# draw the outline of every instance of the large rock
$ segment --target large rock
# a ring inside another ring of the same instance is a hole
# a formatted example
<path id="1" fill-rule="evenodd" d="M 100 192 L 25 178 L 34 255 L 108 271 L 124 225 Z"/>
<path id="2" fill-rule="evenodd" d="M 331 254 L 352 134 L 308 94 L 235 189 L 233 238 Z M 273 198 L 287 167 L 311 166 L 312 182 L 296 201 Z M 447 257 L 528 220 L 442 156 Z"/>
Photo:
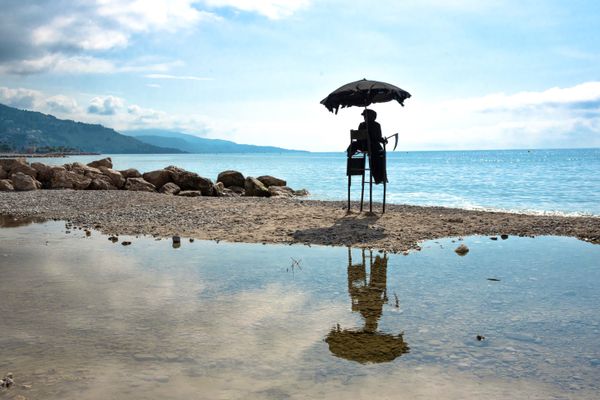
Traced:
<path id="1" fill-rule="evenodd" d="M 180 191 L 178 195 L 180 196 L 187 197 L 198 197 L 202 196 L 202 192 L 197 190 L 188 190 L 186 191 Z"/>
<path id="2" fill-rule="evenodd" d="M 228 170 L 220 173 L 217 178 L 217 182 L 222 182 L 225 188 L 229 188 L 230 186 L 234 186 L 243 187 L 244 185 L 245 178 L 242 173 L 232 170 Z"/>
<path id="3" fill-rule="evenodd" d="M 156 187 L 142 178 L 127 178 L 125 185 L 125 189 L 132 191 L 139 191 L 154 192 L 156 191 Z"/>
<path id="4" fill-rule="evenodd" d="M 286 186 L 269 186 L 268 189 L 272 197 L 283 197 L 290 198 L 294 196 L 294 190 Z"/>
<path id="5" fill-rule="evenodd" d="M 19 158 L 0 158 L 0 167 L 2 167 L 6 172 L 10 174 L 14 164 L 27 164 L 26 159 L 22 157 Z"/>
<path id="6" fill-rule="evenodd" d="M 8 173 L 1 165 L 0 167 L 0 180 L 3 180 L 8 178 Z"/>
<path id="7" fill-rule="evenodd" d="M 64 166 L 66 170 L 82 175 L 88 176 L 92 178 L 97 175 L 103 174 L 98 168 L 89 166 L 79 162 L 76 162 L 71 164 L 65 164 Z"/>
<path id="8" fill-rule="evenodd" d="M 264 176 L 259 176 L 257 179 L 261 182 L 267 187 L 274 186 L 286 186 L 287 182 L 286 181 L 272 176 L 266 175 Z"/>
<path id="9" fill-rule="evenodd" d="M 143 179 L 151 183 L 156 187 L 159 188 L 167 183 L 172 181 L 172 176 L 171 178 L 172 173 L 168 170 L 162 169 L 163 170 L 158 170 L 147 172 L 142 175 Z"/>
<path id="10" fill-rule="evenodd" d="M 35 162 L 31 164 L 32 169 L 33 167 L 37 172 L 37 179 L 42 183 L 43 187 L 49 187 L 50 180 L 52 175 L 52 167 L 48 165 L 39 162 Z"/>
<path id="11" fill-rule="evenodd" d="M 14 191 L 14 186 L 13 186 L 11 181 L 7 179 L 1 179 L 0 182 L 0 191 Z"/>
<path id="12" fill-rule="evenodd" d="M 298 190 L 294 190 L 294 196 L 302 197 L 304 196 L 308 196 L 310 194 L 308 190 L 306 189 L 300 189 Z"/>
<path id="13" fill-rule="evenodd" d="M 169 182 L 160 187 L 159 192 L 164 194 L 173 195 L 177 195 L 180 191 L 181 190 L 179 186 L 172 182 Z"/>
<path id="14" fill-rule="evenodd" d="M 102 167 L 111 168 L 112 170 L 113 166 L 112 161 L 110 157 L 108 157 L 103 159 L 94 161 L 87 164 L 90 167 L 98 168 L 102 166 Z"/>
<path id="15" fill-rule="evenodd" d="M 213 183 L 210 179 L 202 177 L 195 173 L 173 166 L 170 166 L 164 169 L 171 171 L 172 181 L 180 187 L 182 191 L 189 190 L 200 190 L 203 196 L 211 196 L 213 189 Z"/>
<path id="16" fill-rule="evenodd" d="M 28 191 L 40 189 L 42 187 L 41 183 L 32 177 L 21 172 L 17 172 L 11 175 L 12 186 L 13 186 L 15 190 L 20 191 Z"/>
<path id="17" fill-rule="evenodd" d="M 50 181 L 50 188 L 55 189 L 67 189 L 84 190 L 88 188 L 91 183 L 92 179 L 91 178 L 77 173 L 72 171 L 68 171 L 65 167 L 57 167 L 52 167 L 52 173 Z"/>
<path id="18" fill-rule="evenodd" d="M 116 190 L 118 189 L 113 183 L 110 177 L 103 174 L 95 174 L 91 176 L 92 180 L 88 189 L 91 190 Z"/>
<path id="19" fill-rule="evenodd" d="M 245 196 L 269 197 L 271 195 L 267 187 L 260 181 L 256 178 L 252 177 L 246 177 L 244 189 L 245 189 Z"/>
<path id="20" fill-rule="evenodd" d="M 217 197 L 221 197 L 224 195 L 224 191 L 225 187 L 223 183 L 224 182 L 218 182 L 213 185 L 213 196 Z"/>
<path id="21" fill-rule="evenodd" d="M 142 175 L 137 169 L 133 168 L 130 168 L 125 170 L 119 171 L 125 179 L 132 178 L 140 178 L 143 176 Z"/>
<path id="22" fill-rule="evenodd" d="M 20 162 L 21 161 L 16 161 L 18 162 L 13 163 L 10 170 L 10 175 L 20 172 L 31 177 L 34 179 L 38 178 L 37 177 L 37 171 L 24 161 Z"/>
<path id="23" fill-rule="evenodd" d="M 109 177 L 112 183 L 116 188 L 121 189 L 125 184 L 126 180 L 121 173 L 117 171 L 110 168 L 100 166 L 99 169 L 102 173 L 104 175 Z"/>
<path id="24" fill-rule="evenodd" d="M 245 194 L 245 190 L 244 187 L 236 186 L 230 186 L 229 188 L 225 188 L 236 194 L 242 196 Z"/>

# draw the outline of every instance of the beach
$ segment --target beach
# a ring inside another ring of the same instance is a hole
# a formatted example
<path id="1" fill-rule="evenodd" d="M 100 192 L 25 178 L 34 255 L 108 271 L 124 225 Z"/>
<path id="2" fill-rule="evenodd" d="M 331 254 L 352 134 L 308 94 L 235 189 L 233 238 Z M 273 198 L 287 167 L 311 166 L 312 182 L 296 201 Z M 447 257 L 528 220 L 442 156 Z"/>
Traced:
<path id="1" fill-rule="evenodd" d="M 358 203 L 352 203 L 353 212 L 347 215 L 345 202 L 276 198 L 230 197 L 198 197 L 190 198 L 153 193 L 126 191 L 39 190 L 30 192 L 0 192 L 0 214 L 24 218 L 49 219 L 69 221 L 77 227 L 97 229 L 106 234 L 149 235 L 160 237 L 182 236 L 188 238 L 234 242 L 261 243 L 301 243 L 311 245 L 346 246 L 401 252 L 419 248 L 419 243 L 423 240 L 474 235 L 485 235 L 501 240 L 501 235 L 518 236 L 540 236 L 544 235 L 571 236 L 596 244 L 600 244 L 600 218 L 595 216 L 585 217 L 552 216 L 466 210 L 452 208 L 397 205 L 387 205 L 385 214 L 380 214 L 381 204 L 374 204 L 374 214 L 358 213 Z"/>

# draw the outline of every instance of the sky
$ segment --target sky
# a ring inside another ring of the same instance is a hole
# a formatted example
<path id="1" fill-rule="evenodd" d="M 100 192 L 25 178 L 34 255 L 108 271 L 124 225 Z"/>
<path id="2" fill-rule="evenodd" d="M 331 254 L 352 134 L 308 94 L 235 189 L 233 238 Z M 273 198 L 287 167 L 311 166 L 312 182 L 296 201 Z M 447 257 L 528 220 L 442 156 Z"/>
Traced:
<path id="1" fill-rule="evenodd" d="M 343 151 L 349 142 L 349 133 L 361 120 L 361 108 L 342 109 L 335 116 L 318 102 L 343 84 L 364 78 L 392 83 L 413 94 L 403 108 L 397 102 L 372 105 L 386 136 L 398 132 L 400 150 L 431 150 L 600 147 L 600 1 L 522 0 L 376 0 L 370 2 L 346 0 L 30 0 L 0 0 L 0 103 L 83 122 L 98 123 L 119 130 L 158 128 L 245 143 L 318 151 Z"/>

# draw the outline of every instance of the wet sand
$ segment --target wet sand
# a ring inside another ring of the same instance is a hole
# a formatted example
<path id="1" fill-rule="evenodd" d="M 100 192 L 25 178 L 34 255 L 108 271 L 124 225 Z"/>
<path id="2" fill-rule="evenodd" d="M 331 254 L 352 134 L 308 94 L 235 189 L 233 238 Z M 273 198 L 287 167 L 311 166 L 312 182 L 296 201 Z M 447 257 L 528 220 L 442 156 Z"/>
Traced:
<path id="1" fill-rule="evenodd" d="M 107 234 L 152 235 L 163 237 L 175 235 L 199 239 L 255 243 L 295 243 L 365 247 L 395 252 L 419 248 L 418 243 L 428 239 L 474 235 L 487 235 L 501 239 L 500 235 L 536 236 L 543 235 L 571 236 L 600 245 L 600 217 L 541 216 L 509 213 L 475 211 L 438 207 L 426 207 L 388 204 L 385 215 L 358 213 L 358 204 L 353 204 L 354 213 L 346 214 L 346 202 L 339 202 L 293 199 L 240 197 L 236 198 L 197 197 L 190 198 L 151 193 L 124 191 L 100 191 L 44 190 L 30 192 L 0 193 L 0 214 L 21 217 L 67 220 L 78 226 L 95 228 Z M 380 211 L 380 204 L 375 204 L 374 211 Z"/>

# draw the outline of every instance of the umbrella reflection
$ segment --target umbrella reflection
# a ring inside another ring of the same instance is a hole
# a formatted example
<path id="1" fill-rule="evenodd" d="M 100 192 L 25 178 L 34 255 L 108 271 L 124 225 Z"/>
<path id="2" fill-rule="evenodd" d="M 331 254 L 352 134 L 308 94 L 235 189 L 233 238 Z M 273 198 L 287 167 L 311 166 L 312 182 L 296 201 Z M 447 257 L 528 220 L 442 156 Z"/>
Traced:
<path id="1" fill-rule="evenodd" d="M 378 255 L 374 259 L 371 251 L 369 257 L 370 272 L 368 278 L 366 268 L 367 261 L 365 250 L 362 251 L 362 262 L 358 264 L 353 264 L 350 247 L 348 253 L 348 291 L 351 299 L 353 312 L 359 312 L 365 321 L 362 329 L 343 329 L 338 325 L 330 331 L 325 340 L 328 344 L 330 350 L 335 356 L 362 363 L 371 363 L 389 362 L 410 350 L 405 342 L 402 334 L 396 335 L 378 332 L 378 324 L 382 314 L 384 304 L 388 302 L 387 291 L 387 265 L 388 259 L 386 253 L 382 256 Z"/>

